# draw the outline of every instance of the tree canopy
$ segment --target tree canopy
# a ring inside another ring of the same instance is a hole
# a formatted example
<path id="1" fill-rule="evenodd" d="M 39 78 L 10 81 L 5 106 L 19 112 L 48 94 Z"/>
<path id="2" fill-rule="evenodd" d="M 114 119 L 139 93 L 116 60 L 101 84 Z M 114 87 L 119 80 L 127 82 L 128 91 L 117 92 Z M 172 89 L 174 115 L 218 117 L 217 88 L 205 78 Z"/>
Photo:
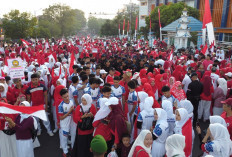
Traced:
<path id="1" fill-rule="evenodd" d="M 193 17 L 197 19 L 199 19 L 199 17 L 200 15 L 198 10 L 189 6 L 186 6 L 185 3 L 181 2 L 177 3 L 173 3 L 169 5 L 163 5 L 155 8 L 151 13 L 150 18 L 149 19 L 149 16 L 146 17 L 146 27 L 141 30 L 144 32 L 149 32 L 150 23 L 150 19 L 151 18 L 152 33 L 153 31 L 155 35 L 155 36 L 159 36 L 160 33 L 159 28 L 159 23 L 158 10 L 159 7 L 160 11 L 161 26 L 164 27 L 174 21 L 180 18 L 182 14 L 183 9 L 186 7 L 188 12 L 188 15 Z M 148 34 L 143 34 L 146 35 Z"/>
<path id="2" fill-rule="evenodd" d="M 100 30 L 103 24 L 105 23 L 106 19 L 99 18 L 93 17 L 95 16 L 90 16 L 88 19 L 88 25 L 87 23 L 88 27 L 88 31 L 93 35 L 100 35 Z"/>
<path id="3" fill-rule="evenodd" d="M 3 19 L 2 22 L 2 26 L 5 31 L 6 38 L 7 37 L 13 39 L 25 38 L 33 34 L 33 30 L 36 25 L 37 21 L 37 19 L 30 14 L 26 12 L 24 12 L 20 13 L 19 10 L 13 10 L 6 14 L 5 14 Z"/>

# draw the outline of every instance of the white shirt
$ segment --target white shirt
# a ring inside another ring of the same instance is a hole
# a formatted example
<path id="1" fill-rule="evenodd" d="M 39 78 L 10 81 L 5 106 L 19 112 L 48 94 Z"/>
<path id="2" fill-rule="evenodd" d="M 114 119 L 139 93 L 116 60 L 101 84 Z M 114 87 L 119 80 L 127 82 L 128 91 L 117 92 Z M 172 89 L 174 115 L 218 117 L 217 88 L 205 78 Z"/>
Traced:
<path id="1" fill-rule="evenodd" d="M 72 103 L 71 99 L 67 105 L 63 100 L 58 107 L 58 113 L 63 115 L 67 114 L 72 106 L 74 106 L 73 101 Z M 63 130 L 67 132 L 69 132 L 69 130 L 72 118 L 71 113 L 70 115 L 65 118 L 66 119 L 60 120 L 60 126 L 62 129 Z"/>
<path id="2" fill-rule="evenodd" d="M 192 82 L 189 76 L 186 74 L 182 82 L 182 83 L 184 86 L 183 91 L 184 89 L 185 93 L 187 93 L 188 85 Z"/>

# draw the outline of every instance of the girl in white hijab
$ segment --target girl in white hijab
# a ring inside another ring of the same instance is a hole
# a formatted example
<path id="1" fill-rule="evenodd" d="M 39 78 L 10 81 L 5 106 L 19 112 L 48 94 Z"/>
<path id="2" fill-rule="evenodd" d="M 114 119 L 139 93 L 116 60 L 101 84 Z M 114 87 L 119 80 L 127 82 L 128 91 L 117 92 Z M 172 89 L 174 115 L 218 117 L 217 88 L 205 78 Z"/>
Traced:
<path id="1" fill-rule="evenodd" d="M 218 86 L 215 90 L 213 95 L 214 103 L 213 111 L 213 115 L 218 115 L 220 116 L 222 114 L 223 110 L 221 101 L 222 101 L 226 100 L 227 90 L 228 90 L 227 87 L 227 82 L 224 78 L 220 78 L 217 80 L 219 85 Z"/>
<path id="2" fill-rule="evenodd" d="M 169 135 L 172 135 L 174 131 L 175 125 L 175 114 L 173 114 L 173 106 L 171 102 L 167 100 L 163 100 L 162 103 L 162 107 L 167 113 L 167 121 L 169 125 Z"/>
<path id="3" fill-rule="evenodd" d="M 191 138 L 193 138 L 192 131 L 192 121 L 190 119 L 188 112 L 185 108 L 180 108 L 176 110 L 176 125 L 174 129 L 175 134 L 179 134 L 184 136 L 187 137 L 185 143 L 186 143 L 185 154 L 187 156 L 191 156 L 192 148 L 193 139 Z"/>
<path id="4" fill-rule="evenodd" d="M 214 124 L 217 123 L 221 124 L 225 127 L 227 127 L 227 125 L 225 121 L 221 116 L 216 115 L 214 116 L 210 116 L 209 120 L 210 118 L 210 124 Z"/>
<path id="5" fill-rule="evenodd" d="M 132 146 L 130 151 L 128 157 L 152 157 L 151 152 L 152 139 L 152 135 L 150 131 L 148 130 L 142 130 L 138 137 L 136 139 L 133 145 Z"/>
<path id="6" fill-rule="evenodd" d="M 154 120 L 154 109 L 152 108 L 154 101 L 153 97 L 147 97 L 145 100 L 144 105 L 144 109 L 139 113 L 137 121 L 138 135 L 140 131 L 140 129 L 142 130 L 146 130 L 144 129 L 148 130 L 152 127 L 152 123 Z"/>
<path id="7" fill-rule="evenodd" d="M 167 157 L 185 157 L 184 149 L 185 147 L 185 136 L 177 134 L 174 134 L 172 135 L 167 138 L 165 146 L 166 152 Z"/>
<path id="8" fill-rule="evenodd" d="M 165 155 L 165 142 L 168 136 L 169 132 L 167 118 L 167 112 L 163 109 L 159 108 L 155 108 L 154 111 L 154 115 L 156 122 L 155 129 L 154 127 L 153 134 L 153 138 L 152 153 L 152 157 L 161 157 Z"/>
<path id="9" fill-rule="evenodd" d="M 0 98 L 7 98 L 7 90 L 6 85 L 5 85 L 2 83 L 0 83 Z"/>
<path id="10" fill-rule="evenodd" d="M 89 94 L 85 94 L 82 96 L 82 100 L 83 102 L 83 98 L 87 103 L 86 105 L 83 105 L 83 103 L 80 104 L 83 109 L 84 112 L 88 112 L 88 111 L 90 108 L 92 104 L 92 98 Z"/>
<path id="11" fill-rule="evenodd" d="M 146 92 L 142 91 L 140 91 L 139 93 L 138 91 L 138 96 L 140 101 L 139 108 L 140 106 L 140 110 L 141 112 L 144 108 L 145 99 L 149 96 L 148 95 Z"/>
<path id="12" fill-rule="evenodd" d="M 232 149 L 232 142 L 231 142 L 229 133 L 227 129 L 227 128 L 222 125 L 218 123 L 214 123 L 216 124 L 210 124 L 209 129 L 208 127 L 207 133 L 202 142 L 206 144 L 205 145 L 204 144 L 205 149 L 208 153 L 210 155 L 217 157 L 228 157 L 231 155 Z M 211 141 L 207 143 L 206 143 L 208 138 L 209 136 L 211 139 Z"/>

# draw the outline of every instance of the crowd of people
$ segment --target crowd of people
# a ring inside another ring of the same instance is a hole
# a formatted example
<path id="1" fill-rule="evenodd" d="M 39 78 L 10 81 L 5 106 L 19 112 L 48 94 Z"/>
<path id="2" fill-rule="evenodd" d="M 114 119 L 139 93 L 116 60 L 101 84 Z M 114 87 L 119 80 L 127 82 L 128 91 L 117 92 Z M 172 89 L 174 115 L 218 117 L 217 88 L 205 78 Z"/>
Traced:
<path id="1" fill-rule="evenodd" d="M 190 50 L 186 49 L 175 50 L 174 46 L 167 48 L 163 42 L 155 40 L 153 47 L 149 47 L 148 42 L 143 40 L 131 41 L 116 38 L 102 39 L 80 38 L 75 37 L 67 39 L 45 41 L 39 40 L 29 41 L 30 44 L 6 43 L 0 43 L 0 67 L 1 71 L 0 84 L 0 101 L 11 105 L 31 107 L 43 105 L 47 115 L 47 121 L 23 113 L 17 114 L 0 113 L 0 157 L 34 157 L 34 148 L 40 146 L 39 139 L 42 122 L 50 136 L 59 133 L 60 146 L 64 157 L 102 157 L 107 156 L 118 157 L 191 157 L 195 138 L 199 138 L 200 142 L 199 148 L 203 151 L 202 156 L 225 157 L 230 157 L 232 153 L 232 62 L 231 58 L 232 52 L 231 48 L 226 52 L 220 47 L 211 48 L 204 55 L 201 49 L 194 48 Z M 11 79 L 7 60 L 17 58 L 22 60 L 24 68 L 24 77 Z M 200 124 L 210 124 L 207 130 L 202 129 Z M 55 123 L 50 123 L 51 119 Z"/>

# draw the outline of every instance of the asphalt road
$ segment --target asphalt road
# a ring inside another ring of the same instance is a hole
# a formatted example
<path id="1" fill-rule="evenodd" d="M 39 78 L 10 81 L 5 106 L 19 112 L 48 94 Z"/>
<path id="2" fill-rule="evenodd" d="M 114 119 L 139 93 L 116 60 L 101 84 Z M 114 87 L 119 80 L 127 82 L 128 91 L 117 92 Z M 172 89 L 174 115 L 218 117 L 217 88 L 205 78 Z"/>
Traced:
<path id="1" fill-rule="evenodd" d="M 45 128 L 43 126 L 42 128 L 42 133 L 38 138 L 40 142 L 41 146 L 40 147 L 35 149 L 34 154 L 35 152 L 35 157 L 62 157 L 62 149 L 60 149 L 59 138 L 58 132 L 52 137 L 50 137 L 47 133 Z M 199 145 L 200 144 L 198 136 L 195 136 L 194 146 L 193 149 L 193 153 L 192 157 L 199 157 L 204 153 L 200 150 Z M 207 129 L 208 125 L 207 123 L 200 123 L 200 126 L 202 130 Z M 53 121 L 49 121 L 51 122 L 52 129 L 54 128 L 54 124 Z M 43 125 L 42 123 L 41 126 Z"/>

